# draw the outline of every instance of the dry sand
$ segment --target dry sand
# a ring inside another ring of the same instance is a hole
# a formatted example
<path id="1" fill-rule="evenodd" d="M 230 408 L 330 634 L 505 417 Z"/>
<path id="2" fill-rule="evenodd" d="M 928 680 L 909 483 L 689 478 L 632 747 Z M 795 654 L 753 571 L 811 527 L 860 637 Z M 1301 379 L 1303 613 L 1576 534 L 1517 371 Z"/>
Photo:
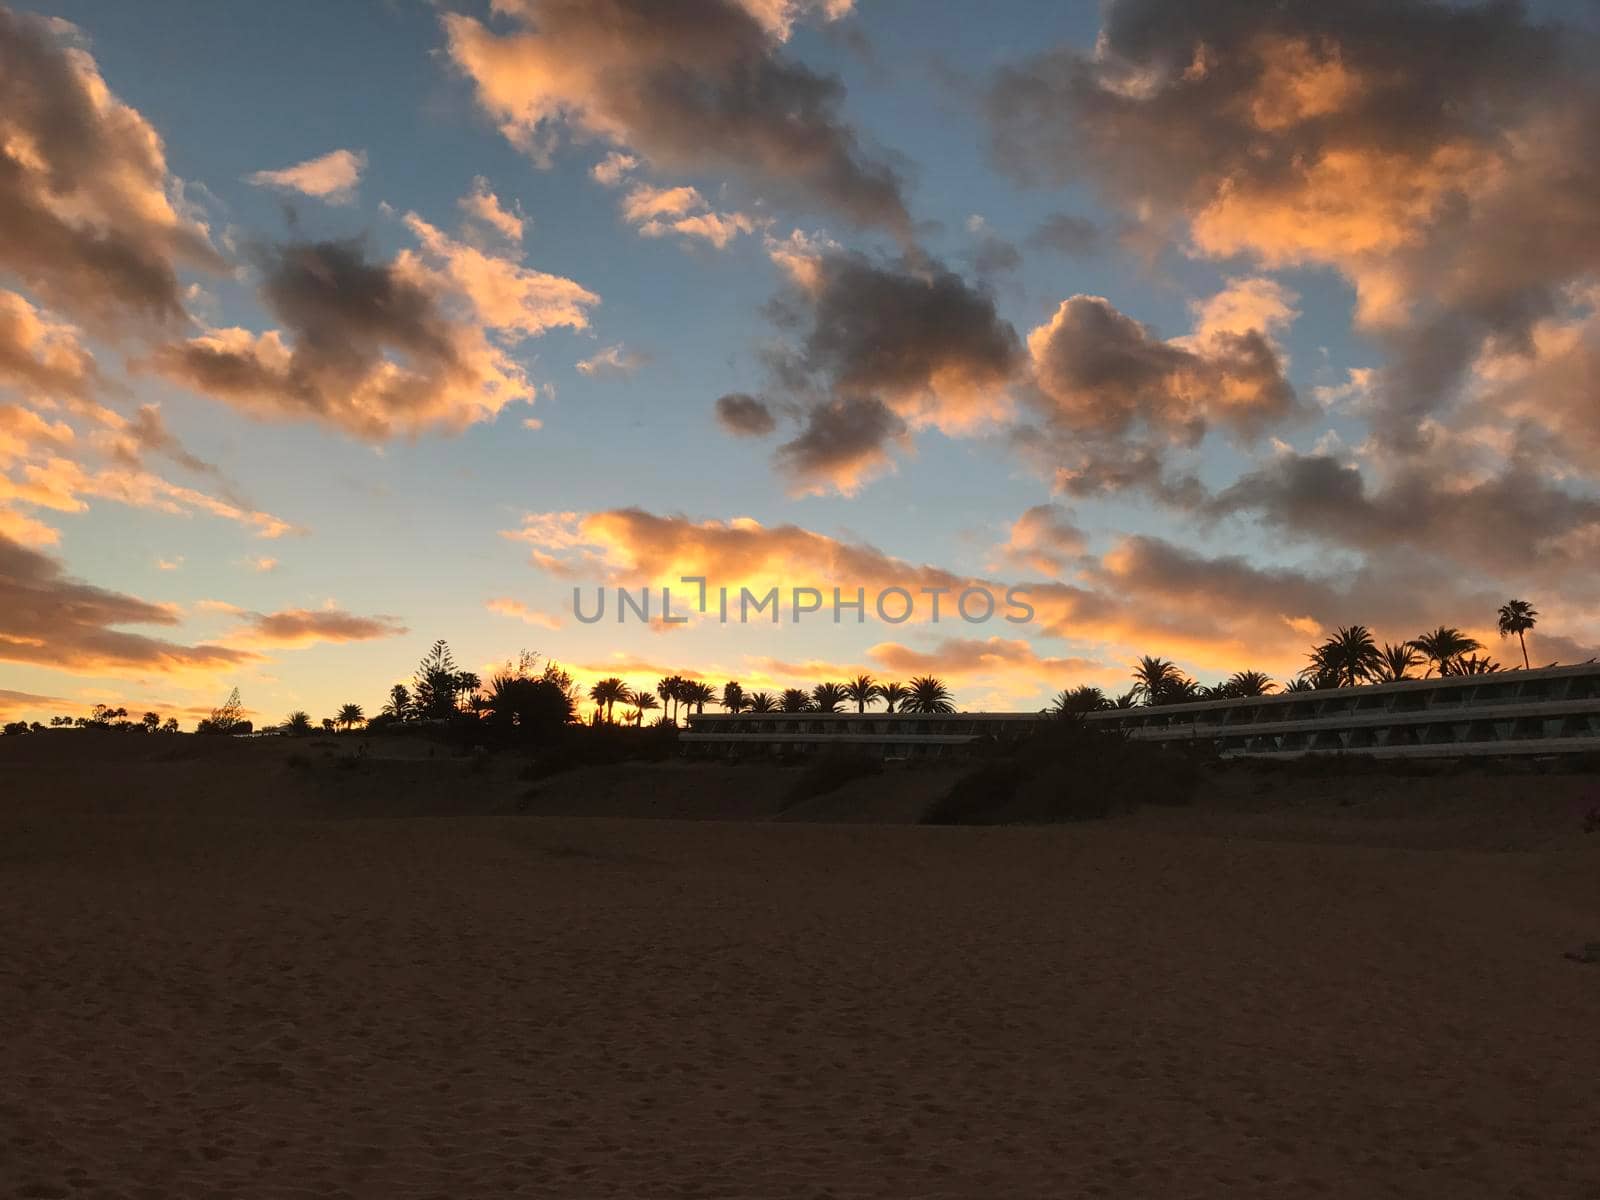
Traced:
<path id="1" fill-rule="evenodd" d="M 377 766 L 324 778 L 259 747 L 150 752 L 117 761 L 0 747 L 0 1194 L 41 1197 L 547 1197 L 1600 1196 L 1600 967 L 1564 960 L 1562 950 L 1600 936 L 1600 840 L 1556 818 L 1592 781 L 1510 781 L 1550 824 L 1507 812 L 1497 834 L 1480 798 L 1465 829 L 1524 848 L 1494 852 L 1423 845 L 1432 799 L 1408 816 L 1372 811 L 1372 781 L 1290 805 L 1250 784 L 1230 802 L 1073 827 L 980 829 L 488 815 L 381 817 L 382 799 L 405 813 L 567 805 L 586 792 L 625 809 L 616 771 L 528 790 L 445 763 L 412 763 L 433 801 L 407 793 Z M 667 767 L 631 785 L 642 812 L 705 795 L 740 796 L 760 816 L 781 772 Z M 1460 846 L 1462 822 L 1436 815 L 1440 846 Z"/>

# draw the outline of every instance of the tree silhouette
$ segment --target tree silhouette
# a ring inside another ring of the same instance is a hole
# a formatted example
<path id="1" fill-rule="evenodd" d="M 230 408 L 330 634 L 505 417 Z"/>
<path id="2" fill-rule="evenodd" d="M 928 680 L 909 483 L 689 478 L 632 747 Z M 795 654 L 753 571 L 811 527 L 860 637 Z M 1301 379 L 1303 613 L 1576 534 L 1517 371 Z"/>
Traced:
<path id="1" fill-rule="evenodd" d="M 209 718 L 202 720 L 197 726 L 197 733 L 218 734 L 224 735 L 250 732 L 250 722 L 244 719 L 239 690 L 235 686 L 223 706 L 213 710 Z"/>
<path id="2" fill-rule="evenodd" d="M 1453 668 L 1453 674 L 1460 676 L 1476 676 L 1496 673 L 1501 670 L 1501 666 L 1485 656 L 1481 658 L 1474 654 L 1457 660 Z"/>
<path id="3" fill-rule="evenodd" d="M 631 698 L 631 694 L 623 680 L 616 677 L 608 677 L 598 681 L 590 688 L 589 697 L 595 703 L 597 710 L 604 709 L 606 723 L 614 723 L 613 712 L 615 704 L 619 702 L 628 703 Z"/>
<path id="4" fill-rule="evenodd" d="M 1170 660 L 1143 655 L 1133 669 L 1134 691 L 1150 706 L 1176 702 L 1183 697 L 1183 688 L 1186 678 Z"/>
<path id="5" fill-rule="evenodd" d="M 891 682 L 879 686 L 879 696 L 886 702 L 886 712 L 892 714 L 896 712 L 897 706 L 903 705 L 909 694 L 909 690 L 902 684 L 898 682 Z"/>
<path id="6" fill-rule="evenodd" d="M 1101 688 L 1091 685 L 1081 685 L 1075 688 L 1062 690 L 1057 694 L 1048 710 L 1051 714 L 1059 716 L 1075 715 L 1110 708 L 1111 704 Z"/>
<path id="7" fill-rule="evenodd" d="M 1524 634 L 1536 625 L 1538 614 L 1531 604 L 1525 601 L 1512 599 L 1498 609 L 1498 631 L 1503 638 L 1514 632 L 1518 637 L 1524 659 L 1525 670 L 1529 667 L 1529 663 Z"/>
<path id="8" fill-rule="evenodd" d="M 720 702 L 723 708 L 728 711 L 737 714 L 743 711 L 747 703 L 742 686 L 735 681 L 730 681 L 724 685 Z"/>
<path id="9" fill-rule="evenodd" d="M 161 719 L 158 713 L 152 711 L 148 711 L 143 714 L 141 723 L 147 732 L 155 732 L 160 727 Z"/>
<path id="10" fill-rule="evenodd" d="M 812 690 L 811 697 L 814 709 L 819 712 L 830 713 L 837 713 L 841 705 L 847 698 L 846 688 L 836 683 L 824 682 L 816 685 Z"/>
<path id="11" fill-rule="evenodd" d="M 1482 649 L 1481 643 L 1453 627 L 1441 626 L 1412 640 L 1410 644 L 1432 663 L 1440 676 L 1455 674 L 1454 663 L 1464 655 Z"/>
<path id="12" fill-rule="evenodd" d="M 1229 698 L 1254 698 L 1269 695 L 1278 687 L 1265 673 L 1253 670 L 1237 671 L 1222 685 Z"/>
<path id="13" fill-rule="evenodd" d="M 450 719 L 459 715 L 457 697 L 462 688 L 462 673 L 458 672 L 447 643 L 444 639 L 439 639 L 419 663 L 413 679 L 412 694 L 413 713 L 420 719 Z M 475 687 L 477 682 L 476 676 L 471 676 Z"/>
<path id="14" fill-rule="evenodd" d="M 361 705 L 354 703 L 346 703 L 338 711 L 335 720 L 344 730 L 349 731 L 357 725 L 365 722 L 365 715 Z"/>
<path id="15" fill-rule="evenodd" d="M 1333 687 L 1351 687 L 1374 677 L 1381 667 L 1382 656 L 1371 633 L 1365 626 L 1357 624 L 1349 627 L 1340 627 L 1333 636 L 1310 652 L 1308 666 L 1302 670 L 1302 675 L 1317 681 L 1330 680 Z"/>
<path id="16" fill-rule="evenodd" d="M 862 674 L 846 683 L 844 690 L 846 697 L 858 705 L 858 714 L 863 714 L 867 706 L 880 697 L 883 691 L 870 675 Z"/>
<path id="17" fill-rule="evenodd" d="M 913 678 L 909 686 L 910 694 L 904 703 L 904 711 L 921 714 L 949 713 L 954 711 L 951 694 L 943 681 L 935 677 L 925 676 Z"/>
<path id="18" fill-rule="evenodd" d="M 382 711 L 382 715 L 401 721 L 408 719 L 412 712 L 412 703 L 410 694 L 407 688 L 402 684 L 396 683 L 390 690 L 389 697 Z"/>
<path id="19" fill-rule="evenodd" d="M 307 713 L 300 710 L 296 710 L 288 715 L 283 724 L 285 732 L 297 736 L 305 736 L 313 732 L 312 720 Z"/>
<path id="20" fill-rule="evenodd" d="M 1412 643 L 1407 642 L 1399 645 L 1385 644 L 1380 652 L 1380 661 L 1377 668 L 1376 677 L 1385 682 L 1405 681 L 1413 677 L 1408 672 L 1423 661 L 1423 657 Z"/>
<path id="21" fill-rule="evenodd" d="M 798 713 L 810 711 L 812 706 L 811 698 L 803 689 L 795 688 L 784 689 L 780 699 L 781 710 L 785 713 Z"/>
<path id="22" fill-rule="evenodd" d="M 532 664 L 524 662 L 521 667 L 508 667 L 491 677 L 484 705 L 487 721 L 504 736 L 515 736 L 531 740 L 546 737 L 574 719 L 574 705 L 570 692 L 552 673 L 552 665 L 547 665 L 543 677 L 531 678 L 523 670 Z"/>
<path id="23" fill-rule="evenodd" d="M 749 710 L 753 713 L 770 713 L 778 710 L 778 702 L 768 693 L 764 691 L 757 691 L 749 696 Z"/>
<path id="24" fill-rule="evenodd" d="M 638 689 L 631 693 L 632 697 L 631 702 L 635 710 L 635 724 L 642 727 L 645 713 L 660 708 L 654 693 L 646 689 Z"/>

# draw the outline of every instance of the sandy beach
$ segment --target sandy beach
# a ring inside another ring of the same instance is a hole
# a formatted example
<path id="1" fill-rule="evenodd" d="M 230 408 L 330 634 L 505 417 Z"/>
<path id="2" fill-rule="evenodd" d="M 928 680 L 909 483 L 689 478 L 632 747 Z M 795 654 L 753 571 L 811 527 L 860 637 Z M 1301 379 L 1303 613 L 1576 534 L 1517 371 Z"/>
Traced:
<path id="1" fill-rule="evenodd" d="M 1341 837 L 1327 831 L 1345 804 L 1271 817 L 1190 808 L 1050 829 L 509 815 L 309 816 L 265 751 L 236 795 L 218 758 L 102 769 L 34 755 L 0 758 L 7 799 L 0 807 L 0 1024 L 0 1193 L 30 1197 L 707 1197 L 1414 1196 L 1600 1196 L 1600 967 L 1563 959 L 1562 950 L 1600 937 L 1600 837 L 1508 815 L 1508 849 L 1463 848 L 1458 824 L 1422 846 L 1428 806 L 1396 823 L 1350 815 Z M 183 784 L 167 802 L 140 789 L 165 773 Z"/>

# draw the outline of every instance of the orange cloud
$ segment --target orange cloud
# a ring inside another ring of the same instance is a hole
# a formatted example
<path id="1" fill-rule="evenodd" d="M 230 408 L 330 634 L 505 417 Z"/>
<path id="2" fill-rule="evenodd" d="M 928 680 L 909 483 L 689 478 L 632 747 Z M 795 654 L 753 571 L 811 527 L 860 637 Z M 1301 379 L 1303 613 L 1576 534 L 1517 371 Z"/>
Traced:
<path id="1" fill-rule="evenodd" d="M 227 636 L 225 641 L 232 646 L 300 648 L 323 643 L 341 643 L 374 640 L 401 635 L 410 631 L 397 618 L 390 616 L 361 616 L 331 607 L 317 610 L 293 609 L 269 613 L 235 611 L 246 618 L 245 625 Z"/>
<path id="2" fill-rule="evenodd" d="M 562 627 L 562 620 L 558 617 L 531 609 L 523 603 L 511 598 L 501 597 L 488 600 L 485 605 L 489 611 L 554 631 Z"/>
<path id="3" fill-rule="evenodd" d="M 287 190 L 322 199 L 333 204 L 348 204 L 354 201 L 361 176 L 367 165 L 366 152 L 338 149 L 326 154 L 283 169 L 258 171 L 248 177 L 249 183 Z"/>

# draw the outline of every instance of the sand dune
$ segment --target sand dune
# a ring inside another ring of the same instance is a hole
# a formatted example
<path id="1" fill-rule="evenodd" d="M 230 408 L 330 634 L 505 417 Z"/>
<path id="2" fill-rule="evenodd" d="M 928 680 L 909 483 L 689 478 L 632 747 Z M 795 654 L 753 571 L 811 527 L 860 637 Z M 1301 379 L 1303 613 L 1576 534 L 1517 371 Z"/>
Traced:
<path id="1" fill-rule="evenodd" d="M 1600 1194 L 1600 968 L 1561 958 L 1571 944 L 1600 937 L 1600 840 L 1579 834 L 1537 851 L 1490 852 L 1295 840 L 1288 816 L 1270 836 L 1243 828 L 1261 816 L 1159 812 L 1091 826 L 989 829 L 505 816 L 307 816 L 327 799 L 284 794 L 293 771 L 262 770 L 261 795 L 216 759 L 123 764 L 111 776 L 0 756 L 0 974 L 0 1193 L 23 1196 L 481 1197 L 1589 1196 Z M 184 789 L 163 799 L 152 790 L 164 771 Z"/>

